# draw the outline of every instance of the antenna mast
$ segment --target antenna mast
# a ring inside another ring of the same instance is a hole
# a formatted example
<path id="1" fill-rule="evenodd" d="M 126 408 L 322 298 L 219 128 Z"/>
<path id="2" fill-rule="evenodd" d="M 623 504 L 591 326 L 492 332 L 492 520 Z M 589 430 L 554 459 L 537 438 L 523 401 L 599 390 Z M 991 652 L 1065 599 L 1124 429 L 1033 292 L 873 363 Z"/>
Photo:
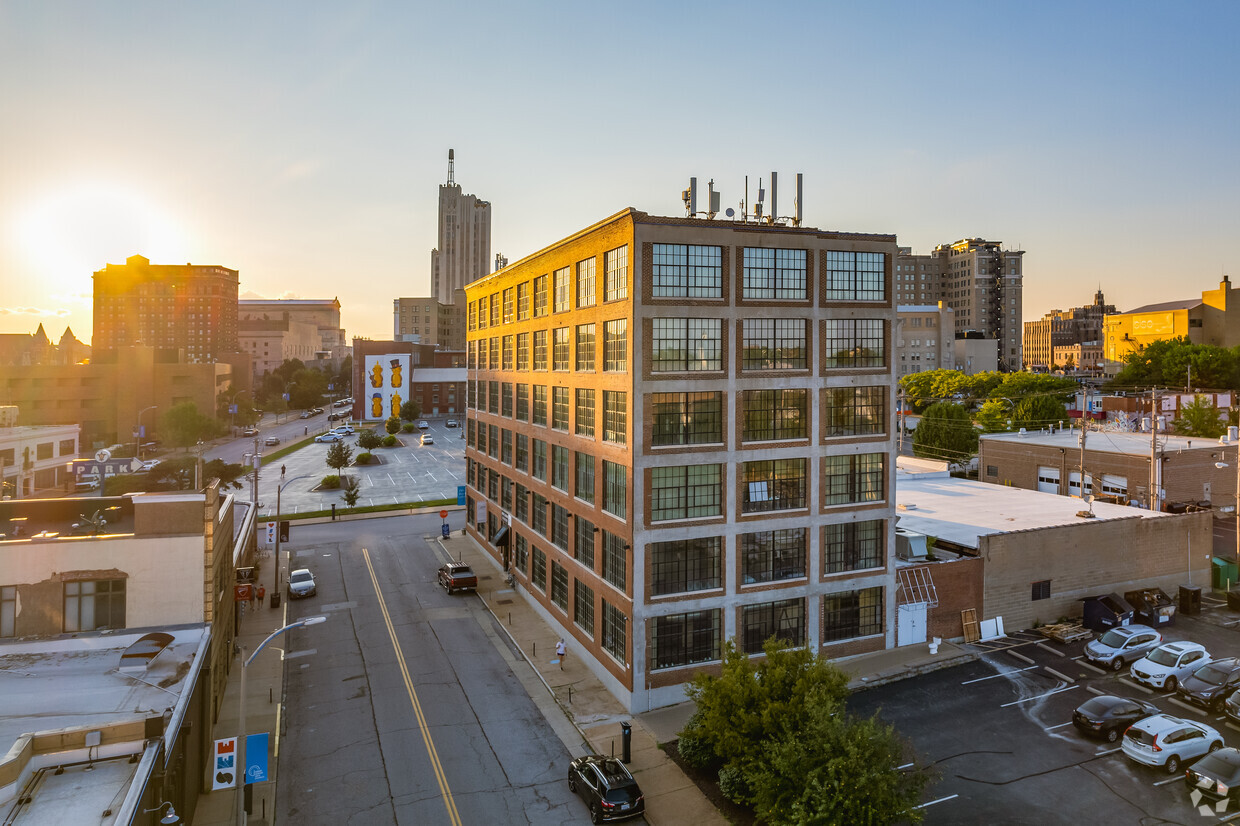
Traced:
<path id="1" fill-rule="evenodd" d="M 448 155 L 448 171 L 447 186 L 454 186 L 454 150 L 450 148 Z"/>

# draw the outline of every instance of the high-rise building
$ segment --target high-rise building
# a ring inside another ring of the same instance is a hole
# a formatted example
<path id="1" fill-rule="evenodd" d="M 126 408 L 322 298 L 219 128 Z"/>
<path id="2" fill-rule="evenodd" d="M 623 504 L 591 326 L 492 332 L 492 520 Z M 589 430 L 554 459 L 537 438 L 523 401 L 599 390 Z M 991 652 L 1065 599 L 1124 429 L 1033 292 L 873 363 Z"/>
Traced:
<path id="1" fill-rule="evenodd" d="M 109 264 L 94 274 L 94 330 L 92 345 L 96 351 L 133 346 L 185 350 L 185 359 L 191 363 L 210 363 L 238 354 L 238 271 L 219 266 L 179 265 L 152 265 L 147 258 L 135 254 L 122 265 Z"/>
<path id="2" fill-rule="evenodd" d="M 1066 311 L 1056 309 L 1044 315 L 1042 319 L 1023 323 L 1024 362 L 1030 369 L 1047 370 L 1065 366 L 1067 357 L 1071 355 L 1074 368 L 1081 369 L 1083 357 L 1090 366 L 1096 367 L 1100 356 L 1104 316 L 1117 313 L 1116 307 L 1106 303 L 1100 288 L 1095 294 L 1093 305 L 1072 308 Z M 1057 357 L 1055 351 L 1066 347 Z"/>
<path id="3" fill-rule="evenodd" d="M 437 345 L 448 350 L 463 351 L 465 347 L 465 294 L 463 289 L 455 291 L 453 304 L 442 304 L 433 296 L 396 298 L 393 302 L 393 332 L 395 340 L 423 344 Z"/>
<path id="4" fill-rule="evenodd" d="M 930 254 L 914 255 L 908 247 L 901 248 L 895 272 L 895 297 L 898 304 L 929 304 L 942 301 L 954 311 L 957 334 L 980 333 L 986 338 L 997 340 L 1000 371 L 1017 371 L 1022 369 L 1022 287 L 1024 251 L 1002 249 L 1002 242 L 970 238 L 950 244 L 941 244 Z"/>
<path id="5" fill-rule="evenodd" d="M 280 347 L 299 354 L 286 356 L 308 362 L 330 362 L 333 368 L 338 368 L 350 351 L 345 329 L 341 325 L 341 306 L 338 298 L 328 299 L 243 299 L 238 302 L 239 319 L 243 322 L 255 322 L 242 325 L 245 350 L 258 362 L 260 356 L 275 358 L 274 348 L 268 343 L 268 354 L 261 354 L 255 345 L 264 343 L 256 340 L 253 334 L 268 326 L 257 322 L 286 320 L 291 327 L 286 332 L 304 329 L 303 325 L 310 325 L 316 331 L 311 338 L 296 333 L 287 342 L 281 339 Z M 312 352 L 304 356 L 308 346 Z M 264 371 L 256 369 L 255 376 Z"/>
<path id="6" fill-rule="evenodd" d="M 460 186 L 454 181 L 454 151 L 450 149 L 447 184 L 439 186 L 438 245 L 431 252 L 432 294 L 440 304 L 453 305 L 455 291 L 490 272 L 491 246 L 491 204 L 471 194 L 463 194 Z"/>
<path id="7" fill-rule="evenodd" d="M 957 369 L 954 354 L 955 331 L 953 310 L 941 301 L 936 304 L 920 305 L 901 305 L 897 307 L 898 325 L 896 340 L 896 351 L 898 358 L 897 376 L 939 369 Z"/>
<path id="8" fill-rule="evenodd" d="M 895 236 L 837 232 L 767 223 L 657 217 L 627 208 L 467 287 L 467 509 L 471 534 L 513 574 L 535 606 L 584 652 L 587 664 L 631 710 L 683 701 L 683 683 L 718 664 L 726 638 L 753 654 L 772 636 L 831 658 L 878 650 L 896 644 L 897 578 L 894 561 L 892 306 L 891 273 L 897 250 Z M 917 637 L 912 628 L 899 634 L 905 644 Z"/>

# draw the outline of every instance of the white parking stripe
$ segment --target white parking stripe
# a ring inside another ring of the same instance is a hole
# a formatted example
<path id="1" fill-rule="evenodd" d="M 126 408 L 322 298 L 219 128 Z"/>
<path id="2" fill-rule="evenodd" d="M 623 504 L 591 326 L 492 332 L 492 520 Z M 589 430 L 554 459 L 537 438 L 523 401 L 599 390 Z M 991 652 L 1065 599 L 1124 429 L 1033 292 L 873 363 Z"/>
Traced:
<path id="1" fill-rule="evenodd" d="M 995 674 L 962 682 L 961 685 L 967 685 L 973 683 L 997 678 L 1006 676 L 1011 673 L 1020 673 L 1026 671 L 1035 669 L 1040 666 L 1035 665 L 1024 668 L 1018 669 L 1014 672 L 1007 672 Z"/>
<path id="2" fill-rule="evenodd" d="M 897 770 L 902 770 L 913 767 L 915 764 L 910 762 L 897 767 L 896 766 Z"/>
<path id="3" fill-rule="evenodd" d="M 1000 708 L 1006 707 L 1047 697 L 1059 693 L 1077 688 L 1077 684 L 1052 690 L 1043 694 L 1015 701 L 1000 705 Z"/>
<path id="4" fill-rule="evenodd" d="M 1155 693 L 1152 689 L 1148 688 L 1133 680 L 1127 677 L 1122 677 L 1120 681 L 1147 694 L 1151 695 Z"/>
<path id="5" fill-rule="evenodd" d="M 1119 748 L 1112 749 L 1096 752 L 1096 756 L 1104 756 L 1113 754 L 1122 750 Z"/>
<path id="6" fill-rule="evenodd" d="M 932 805 L 954 799 L 958 797 L 958 794 L 954 794 L 949 796 L 915 806 L 914 809 L 922 809 Z"/>
<path id="7" fill-rule="evenodd" d="M 1169 701 L 1202 716 L 1206 716 L 1208 713 L 1192 705 L 1184 702 L 1174 697 L 1169 697 Z"/>

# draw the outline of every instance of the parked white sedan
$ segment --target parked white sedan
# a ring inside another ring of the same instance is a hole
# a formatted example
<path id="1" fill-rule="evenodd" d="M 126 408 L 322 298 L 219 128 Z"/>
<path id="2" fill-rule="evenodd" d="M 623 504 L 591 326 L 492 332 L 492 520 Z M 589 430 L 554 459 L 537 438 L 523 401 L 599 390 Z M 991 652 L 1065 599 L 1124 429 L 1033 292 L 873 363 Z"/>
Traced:
<path id="1" fill-rule="evenodd" d="M 1138 682 L 1153 688 L 1175 691 L 1180 681 L 1199 667 L 1211 661 L 1211 657 L 1204 646 L 1194 642 L 1181 641 L 1162 644 L 1131 666 L 1130 675 Z"/>

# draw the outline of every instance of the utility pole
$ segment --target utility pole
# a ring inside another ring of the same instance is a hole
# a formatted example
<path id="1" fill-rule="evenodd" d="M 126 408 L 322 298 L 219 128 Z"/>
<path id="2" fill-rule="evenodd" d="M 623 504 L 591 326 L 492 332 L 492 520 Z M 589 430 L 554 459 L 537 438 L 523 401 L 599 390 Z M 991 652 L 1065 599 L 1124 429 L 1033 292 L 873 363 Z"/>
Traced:
<path id="1" fill-rule="evenodd" d="M 896 423 L 898 432 L 897 437 L 898 444 L 897 455 L 903 455 L 903 445 L 905 426 L 905 419 L 907 414 L 904 408 L 904 391 L 903 387 L 898 387 L 897 394 L 897 408 Z"/>
<path id="2" fill-rule="evenodd" d="M 1088 428 L 1089 404 L 1089 398 L 1090 388 L 1085 385 L 1083 393 L 1083 405 L 1081 421 L 1080 446 L 1080 467 L 1079 490 L 1080 497 L 1084 502 L 1086 495 L 1085 453 L 1086 441 L 1086 435 Z"/>
<path id="3" fill-rule="evenodd" d="M 1149 494 L 1149 509 L 1158 511 L 1158 490 L 1159 474 L 1157 450 L 1157 388 L 1151 388 L 1151 397 L 1150 430 L 1151 434 Z"/>

